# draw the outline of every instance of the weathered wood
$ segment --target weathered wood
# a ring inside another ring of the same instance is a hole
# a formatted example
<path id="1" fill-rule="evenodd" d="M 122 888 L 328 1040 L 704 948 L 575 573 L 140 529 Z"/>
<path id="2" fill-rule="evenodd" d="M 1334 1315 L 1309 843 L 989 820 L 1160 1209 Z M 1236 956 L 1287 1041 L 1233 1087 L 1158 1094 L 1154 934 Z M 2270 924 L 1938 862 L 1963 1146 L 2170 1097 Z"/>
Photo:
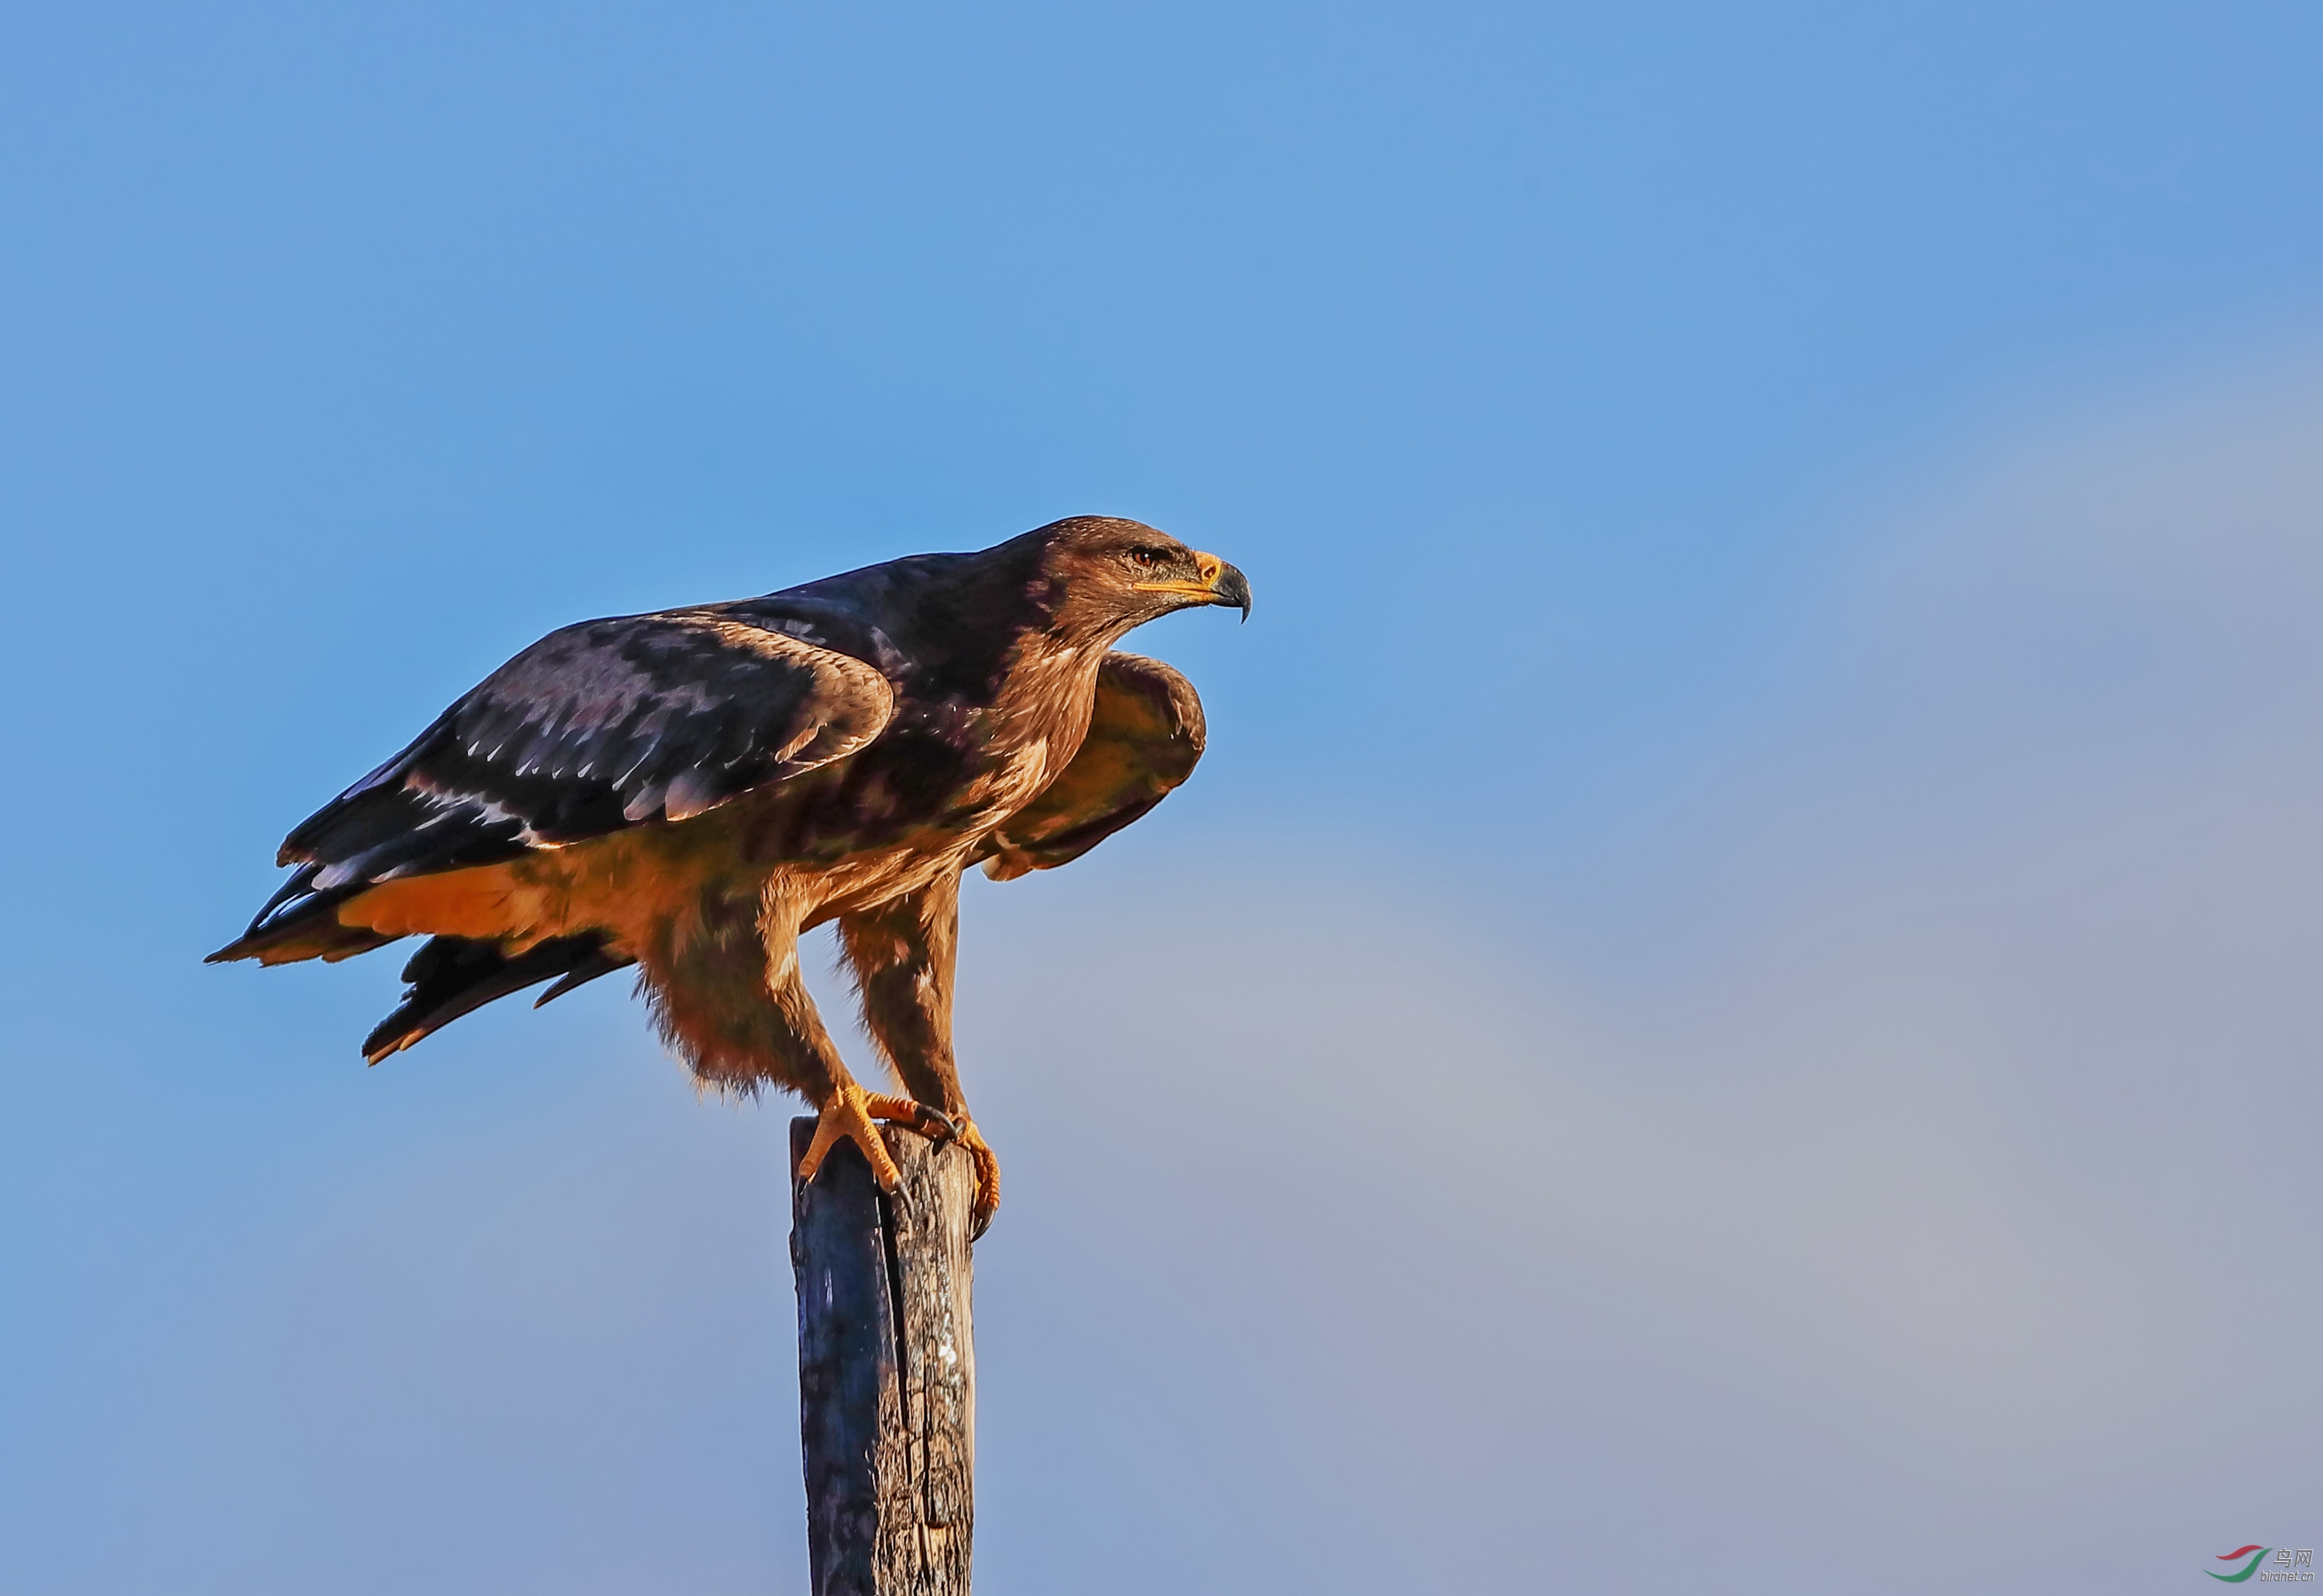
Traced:
<path id="1" fill-rule="evenodd" d="M 860 1151 L 843 1142 L 828 1155 L 813 1183 L 794 1188 L 791 1249 L 797 1285 L 802 1431 L 809 1526 L 811 1590 L 818 1596 L 969 1596 L 972 1517 L 974 1374 L 969 1215 L 974 1188 L 972 1159 L 956 1145 L 939 1149 L 918 1134 L 886 1126 L 883 1133 L 904 1180 L 901 1204 L 880 1195 Z M 811 1139 L 815 1121 L 802 1117 L 792 1124 L 793 1169 Z"/>

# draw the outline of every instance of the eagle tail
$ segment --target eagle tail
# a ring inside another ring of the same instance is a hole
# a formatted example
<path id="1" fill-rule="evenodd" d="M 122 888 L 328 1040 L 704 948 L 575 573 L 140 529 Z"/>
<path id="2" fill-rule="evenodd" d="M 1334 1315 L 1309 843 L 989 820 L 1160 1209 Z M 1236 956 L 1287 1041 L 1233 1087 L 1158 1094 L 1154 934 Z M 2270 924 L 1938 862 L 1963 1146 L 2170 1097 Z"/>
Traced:
<path id="1" fill-rule="evenodd" d="M 446 936 L 435 936 L 415 954 L 401 974 L 408 986 L 403 1003 L 372 1032 L 362 1046 L 370 1063 L 411 1046 L 445 1025 L 488 1003 L 552 978 L 562 977 L 537 1002 L 546 1002 L 595 978 L 633 963 L 634 959 L 607 950 L 601 932 L 546 940 L 517 955 L 507 954 L 497 942 Z"/>

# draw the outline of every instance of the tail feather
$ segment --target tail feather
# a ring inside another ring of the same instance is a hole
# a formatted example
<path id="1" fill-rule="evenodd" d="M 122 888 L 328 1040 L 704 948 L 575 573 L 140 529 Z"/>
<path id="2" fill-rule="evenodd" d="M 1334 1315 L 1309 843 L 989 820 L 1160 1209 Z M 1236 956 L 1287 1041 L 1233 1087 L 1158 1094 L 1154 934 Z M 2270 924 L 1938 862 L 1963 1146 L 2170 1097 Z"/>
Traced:
<path id="1" fill-rule="evenodd" d="M 607 951 L 601 948 L 574 967 L 536 1001 L 534 1006 L 537 1008 L 601 977 L 629 967 L 636 962 L 633 958 Z"/>
<path id="2" fill-rule="evenodd" d="M 541 999 L 542 1003 L 635 960 L 606 950 L 602 935 L 594 932 L 546 940 L 511 957 L 495 942 L 445 936 L 435 936 L 415 954 L 402 973 L 408 987 L 403 1003 L 374 1029 L 362 1046 L 368 1062 L 375 1063 L 390 1053 L 410 1047 L 437 1029 L 490 1002 L 556 977 L 565 977 Z"/>

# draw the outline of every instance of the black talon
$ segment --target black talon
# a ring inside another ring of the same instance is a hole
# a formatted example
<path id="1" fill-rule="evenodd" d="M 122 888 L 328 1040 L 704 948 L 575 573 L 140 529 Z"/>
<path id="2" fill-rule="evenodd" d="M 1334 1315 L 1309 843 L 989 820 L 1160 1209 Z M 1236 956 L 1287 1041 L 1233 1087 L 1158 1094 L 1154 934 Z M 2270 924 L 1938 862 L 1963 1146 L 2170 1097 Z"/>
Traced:
<path id="1" fill-rule="evenodd" d="M 958 1124 L 948 1114 L 930 1105 L 921 1104 L 918 1108 L 919 1127 L 923 1134 L 930 1133 L 925 1127 L 932 1122 L 941 1129 L 931 1136 L 939 1148 L 949 1144 L 959 1138 L 960 1132 Z"/>

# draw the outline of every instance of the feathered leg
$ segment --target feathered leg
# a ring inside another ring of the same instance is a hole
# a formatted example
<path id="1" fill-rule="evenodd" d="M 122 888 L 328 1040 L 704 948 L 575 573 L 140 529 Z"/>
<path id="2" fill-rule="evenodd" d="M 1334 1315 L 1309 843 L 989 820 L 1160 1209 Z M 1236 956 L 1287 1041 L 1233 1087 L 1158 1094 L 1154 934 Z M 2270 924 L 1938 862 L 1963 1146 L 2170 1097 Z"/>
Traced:
<path id="1" fill-rule="evenodd" d="M 958 931 L 959 876 L 952 873 L 914 893 L 840 917 L 839 926 L 843 953 L 856 977 L 867 1031 L 905 1087 L 919 1102 L 939 1110 L 959 1126 L 959 1139 L 975 1159 L 978 1189 L 971 1217 L 972 1234 L 981 1235 L 1000 1200 L 998 1162 L 969 1114 L 958 1077 L 951 1039 L 952 999 Z"/>
<path id="2" fill-rule="evenodd" d="M 812 1179 L 830 1149 L 843 1138 L 857 1142 L 883 1189 L 895 1191 L 901 1179 L 874 1122 L 888 1119 L 932 1133 L 954 1134 L 957 1127 L 938 1111 L 907 1097 L 866 1092 L 847 1069 L 801 977 L 797 945 L 803 907 L 776 884 L 756 901 L 726 895 L 706 896 L 693 913 L 674 926 L 666 945 L 647 949 L 641 960 L 659 1028 L 702 1082 L 748 1095 L 772 1082 L 796 1090 L 819 1111 L 818 1129 L 796 1172 L 801 1180 Z"/>

